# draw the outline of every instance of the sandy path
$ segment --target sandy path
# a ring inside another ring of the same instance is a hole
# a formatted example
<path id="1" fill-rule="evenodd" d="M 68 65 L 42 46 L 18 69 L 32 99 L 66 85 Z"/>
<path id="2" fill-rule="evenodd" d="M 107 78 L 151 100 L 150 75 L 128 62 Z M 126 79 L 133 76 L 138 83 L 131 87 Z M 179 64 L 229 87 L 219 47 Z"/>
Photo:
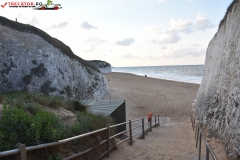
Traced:
<path id="1" fill-rule="evenodd" d="M 138 139 L 133 144 L 133 146 L 128 145 L 128 143 L 123 143 L 119 145 L 117 151 L 113 151 L 110 155 L 110 158 L 105 158 L 111 160 L 129 160 L 133 159 L 140 160 L 197 160 L 198 151 L 195 147 L 195 140 L 194 138 L 195 134 L 192 130 L 190 118 L 192 103 L 196 96 L 199 85 L 197 84 L 183 83 L 179 82 L 162 80 L 151 78 L 147 78 L 125 73 L 112 73 L 108 74 L 105 74 L 109 88 L 109 94 L 103 99 L 121 99 L 126 101 L 126 114 L 127 120 L 132 120 L 147 116 L 149 111 L 153 112 L 154 115 L 160 115 L 160 117 L 170 117 L 175 124 L 174 126 L 162 126 L 153 129 L 153 131 L 147 135 L 145 140 Z M 202 142 L 202 159 L 205 159 L 205 147 Z M 212 146 L 216 148 L 215 152 L 223 152 L 223 150 L 216 147 L 216 145 Z M 220 159 L 227 159 L 222 155 Z"/>
<path id="2" fill-rule="evenodd" d="M 114 160 L 160 160 L 158 159 L 165 160 L 190 160 L 197 159 L 198 152 L 194 146 L 195 144 L 193 131 L 191 130 L 191 126 L 190 119 L 187 120 L 190 122 L 180 122 L 173 126 L 162 126 L 155 128 L 150 132 L 146 135 L 145 140 L 137 139 L 133 144 L 133 146 L 128 145 L 127 143 L 123 143 L 122 145 L 118 147 L 117 151 L 115 151 L 110 154 L 110 158 L 105 159 Z"/>

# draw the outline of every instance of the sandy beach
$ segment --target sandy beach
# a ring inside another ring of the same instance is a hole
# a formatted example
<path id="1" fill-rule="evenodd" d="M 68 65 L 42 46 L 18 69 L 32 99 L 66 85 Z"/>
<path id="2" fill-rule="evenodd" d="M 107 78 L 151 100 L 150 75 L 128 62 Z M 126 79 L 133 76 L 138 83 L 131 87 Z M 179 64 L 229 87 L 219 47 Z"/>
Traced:
<path id="1" fill-rule="evenodd" d="M 198 91 L 199 85 L 195 84 L 179 82 L 163 80 L 151 78 L 125 73 L 110 73 L 105 75 L 107 81 L 109 92 L 104 99 L 120 99 L 126 101 L 126 114 L 127 120 L 132 120 L 147 116 L 150 111 L 155 115 L 159 115 L 161 117 L 169 117 L 173 125 L 167 126 L 160 126 L 153 129 L 153 131 L 148 133 L 145 140 L 137 139 L 131 147 L 126 141 L 117 147 L 118 149 L 110 154 L 110 158 L 105 158 L 111 160 L 129 160 L 133 159 L 140 160 L 176 160 L 174 159 L 183 160 L 198 160 L 198 151 L 195 147 L 196 140 L 194 139 L 195 133 L 192 129 L 190 115 L 191 117 L 191 111 L 192 103 Z M 211 141 L 211 145 L 218 149 L 216 150 L 218 158 L 224 160 L 225 156 L 223 148 L 216 147 L 218 142 Z M 202 159 L 205 159 L 205 147 L 202 143 Z"/>
<path id="2" fill-rule="evenodd" d="M 126 101 L 126 114 L 127 120 L 137 118 L 146 117 L 150 111 L 154 114 L 158 115 L 161 117 L 170 117 L 174 120 L 183 120 L 191 115 L 191 109 L 192 103 L 196 96 L 199 86 L 198 84 L 194 84 L 163 80 L 151 78 L 147 78 L 142 76 L 137 76 L 132 74 L 124 73 L 110 73 L 105 75 L 107 82 L 109 90 L 109 94 L 106 95 L 104 99 L 121 99 Z"/>

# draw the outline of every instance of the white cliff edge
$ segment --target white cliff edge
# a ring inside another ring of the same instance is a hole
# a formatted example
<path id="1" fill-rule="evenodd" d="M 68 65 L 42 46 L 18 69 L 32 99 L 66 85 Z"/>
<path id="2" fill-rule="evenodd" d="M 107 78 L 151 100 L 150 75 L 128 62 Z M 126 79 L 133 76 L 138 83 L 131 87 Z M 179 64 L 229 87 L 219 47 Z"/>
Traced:
<path id="1" fill-rule="evenodd" d="M 7 92 L 25 90 L 37 93 L 42 93 L 54 96 L 66 97 L 76 99 L 101 99 L 107 92 L 107 86 L 103 74 L 96 70 L 79 62 L 77 59 L 71 58 L 65 54 L 59 49 L 50 44 L 41 37 L 37 35 L 18 31 L 0 24 L 0 76 L 0 91 Z"/>
<path id="2" fill-rule="evenodd" d="M 215 137 L 221 139 L 225 147 L 225 151 L 230 158 L 234 159 L 238 159 L 240 156 L 240 90 L 240 22 L 240 3 L 238 0 L 234 0 L 229 7 L 227 12 L 219 27 L 218 31 L 208 45 L 204 69 L 203 79 L 197 94 L 196 98 L 193 103 L 193 112 L 194 116 L 207 126 L 210 134 Z"/>

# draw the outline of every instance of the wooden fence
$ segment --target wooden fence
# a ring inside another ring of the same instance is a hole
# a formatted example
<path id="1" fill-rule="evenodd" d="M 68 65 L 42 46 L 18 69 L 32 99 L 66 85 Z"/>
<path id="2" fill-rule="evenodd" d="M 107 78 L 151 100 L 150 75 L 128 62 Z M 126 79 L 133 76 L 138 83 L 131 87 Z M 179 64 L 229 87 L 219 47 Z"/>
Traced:
<path id="1" fill-rule="evenodd" d="M 93 148 L 88 149 L 68 157 L 64 158 L 64 160 L 69 160 L 75 158 L 76 158 L 89 152 L 105 143 L 106 145 L 107 143 L 107 148 L 105 152 L 101 154 L 100 158 L 106 155 L 109 157 L 109 152 L 118 145 L 128 140 L 131 146 L 133 142 L 133 137 L 135 137 L 139 135 L 144 139 L 145 139 L 145 135 L 147 131 L 152 131 L 152 127 L 156 127 L 156 126 L 160 125 L 159 116 L 153 116 L 150 122 L 146 121 L 147 117 L 146 117 L 139 119 L 134 120 L 130 120 L 126 122 L 110 126 L 97 130 L 83 134 L 69 138 L 50 143 L 42 144 L 39 145 L 26 147 L 26 145 L 20 143 L 16 144 L 16 149 L 0 152 L 0 160 L 2 156 L 3 157 L 12 155 L 16 155 L 16 159 L 19 160 L 27 160 L 27 152 L 29 151 L 36 150 L 52 146 L 55 146 L 69 142 L 89 136 L 103 131 L 107 131 L 108 134 L 106 139 L 102 141 L 96 146 Z M 115 134 L 111 136 L 110 134 L 110 130 L 116 127 L 123 125 L 128 125 L 129 127 L 125 131 Z M 110 146 L 110 140 L 114 138 L 123 134 L 125 133 L 129 133 L 128 137 L 118 142 L 113 146 Z M 139 122 L 140 120 L 141 124 L 142 125 L 134 126 L 133 128 L 132 124 L 135 122 Z M 140 128 L 140 132 L 138 129 L 136 133 L 132 132 L 137 130 L 136 129 Z M 147 126 L 145 130 L 145 128 L 146 124 Z"/>
<path id="2" fill-rule="evenodd" d="M 195 135 L 196 143 L 196 147 L 197 149 L 197 145 L 199 150 L 199 159 L 197 160 L 201 160 L 201 153 L 202 139 L 204 140 L 206 147 L 206 160 L 209 160 L 209 152 L 211 156 L 214 160 L 218 160 L 212 149 L 210 145 L 207 141 L 206 138 L 203 133 L 201 129 L 202 125 L 199 121 L 196 126 L 195 124 L 195 120 L 191 115 L 191 119 L 193 131 L 194 131 L 195 128 Z M 199 147 L 198 145 L 198 141 L 199 143 Z"/>

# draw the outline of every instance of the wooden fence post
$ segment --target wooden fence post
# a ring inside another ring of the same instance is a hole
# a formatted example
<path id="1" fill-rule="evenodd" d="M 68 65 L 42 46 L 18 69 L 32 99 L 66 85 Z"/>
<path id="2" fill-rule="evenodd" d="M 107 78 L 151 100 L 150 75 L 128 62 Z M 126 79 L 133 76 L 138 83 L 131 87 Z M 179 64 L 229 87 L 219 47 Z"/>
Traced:
<path id="1" fill-rule="evenodd" d="M 107 156 L 109 159 L 109 155 L 110 143 L 110 126 L 108 124 L 108 134 L 107 141 L 108 139 L 107 144 Z"/>
<path id="2" fill-rule="evenodd" d="M 132 145 L 132 127 L 131 120 L 129 120 L 129 132 L 130 136 L 129 134 L 130 138 L 130 145 Z"/>
<path id="3" fill-rule="evenodd" d="M 193 124 L 192 117 L 191 115 L 191 121 L 192 127 L 193 129 Z"/>
<path id="4" fill-rule="evenodd" d="M 209 152 L 207 144 L 206 145 L 206 160 L 209 160 Z"/>
<path id="5" fill-rule="evenodd" d="M 196 144 L 196 148 L 197 148 L 199 136 L 200 132 L 199 134 L 200 127 L 198 122 L 197 136 Z"/>
<path id="6" fill-rule="evenodd" d="M 195 128 L 195 119 L 192 120 L 194 120 L 193 123 L 193 132 Z"/>
<path id="7" fill-rule="evenodd" d="M 157 126 L 156 123 L 156 115 L 155 118 L 155 128 Z"/>
<path id="8" fill-rule="evenodd" d="M 143 135 L 142 136 L 144 140 L 145 138 L 144 125 L 144 118 L 142 118 L 142 133 Z"/>
<path id="9" fill-rule="evenodd" d="M 197 138 L 198 128 L 198 122 L 195 129 L 195 140 Z"/>
<path id="10" fill-rule="evenodd" d="M 152 118 L 151 116 L 150 123 L 150 132 L 152 132 Z"/>
<path id="11" fill-rule="evenodd" d="M 19 155 L 18 153 L 16 159 L 19 160 L 27 160 L 26 151 L 26 145 L 25 144 L 17 143 L 16 146 L 16 148 L 20 150 Z"/>
<path id="12" fill-rule="evenodd" d="M 200 134 L 199 143 L 199 160 L 201 159 L 201 142 L 202 138 L 201 129 L 199 133 Z"/>

